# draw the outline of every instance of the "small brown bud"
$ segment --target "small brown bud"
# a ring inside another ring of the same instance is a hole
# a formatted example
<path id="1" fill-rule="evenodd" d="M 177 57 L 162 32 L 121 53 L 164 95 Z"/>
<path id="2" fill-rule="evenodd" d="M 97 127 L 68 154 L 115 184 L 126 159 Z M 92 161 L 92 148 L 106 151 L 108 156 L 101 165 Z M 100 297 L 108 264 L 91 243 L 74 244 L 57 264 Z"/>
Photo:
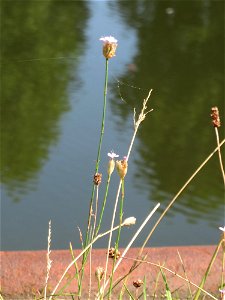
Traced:
<path id="1" fill-rule="evenodd" d="M 137 279 L 139 280 L 133 281 L 133 286 L 136 288 L 142 287 L 140 286 L 143 285 L 143 281 L 141 279 Z"/>
<path id="2" fill-rule="evenodd" d="M 211 110 L 211 114 L 212 122 L 213 126 L 218 128 L 219 127 L 221 126 L 220 120 L 218 107 L 212 107 Z"/>
<path id="3" fill-rule="evenodd" d="M 126 159 L 122 159 L 124 160 L 116 161 L 116 167 L 119 175 L 121 179 L 124 179 L 127 173 L 128 165 L 127 161 Z"/>
<path id="4" fill-rule="evenodd" d="M 98 186 L 99 185 L 100 185 L 102 177 L 102 174 L 101 173 L 97 173 L 94 175 L 94 179 L 93 180 L 94 184 Z"/>
<path id="5" fill-rule="evenodd" d="M 114 258 L 118 259 L 121 255 L 120 251 L 117 250 L 116 252 L 116 249 L 112 247 L 111 249 L 110 247 L 108 254 L 109 258 Z"/>

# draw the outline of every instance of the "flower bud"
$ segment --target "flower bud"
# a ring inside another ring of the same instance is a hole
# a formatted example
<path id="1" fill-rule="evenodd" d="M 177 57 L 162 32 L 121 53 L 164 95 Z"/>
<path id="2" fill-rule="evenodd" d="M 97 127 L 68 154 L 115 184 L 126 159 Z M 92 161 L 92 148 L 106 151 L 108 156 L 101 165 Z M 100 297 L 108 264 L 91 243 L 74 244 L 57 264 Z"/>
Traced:
<path id="1" fill-rule="evenodd" d="M 110 159 L 108 163 L 108 174 L 110 177 L 113 172 L 115 167 L 115 161 L 112 159 Z"/>
<path id="2" fill-rule="evenodd" d="M 118 44 L 117 45 L 117 40 L 113 37 L 111 36 L 107 36 L 109 37 L 103 37 L 99 39 L 102 41 L 103 41 L 103 54 L 107 60 L 108 59 L 109 59 L 113 57 L 114 56 L 115 56 L 116 49 Z"/>
<path id="3" fill-rule="evenodd" d="M 121 179 L 124 179 L 126 175 L 128 166 L 128 164 L 126 160 L 127 159 L 122 159 L 124 160 L 116 161 L 116 167 L 119 175 Z"/>

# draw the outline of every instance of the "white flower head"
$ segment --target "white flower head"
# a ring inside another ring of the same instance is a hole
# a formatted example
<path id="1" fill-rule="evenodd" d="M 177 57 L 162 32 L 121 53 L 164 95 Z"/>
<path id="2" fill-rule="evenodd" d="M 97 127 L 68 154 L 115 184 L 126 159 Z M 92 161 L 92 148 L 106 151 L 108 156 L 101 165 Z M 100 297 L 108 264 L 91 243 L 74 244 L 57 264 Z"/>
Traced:
<path id="1" fill-rule="evenodd" d="M 223 227 L 219 227 L 219 229 L 225 233 L 225 226 Z"/>
<path id="2" fill-rule="evenodd" d="M 134 217 L 129 217 L 125 219 L 123 223 L 125 227 L 126 226 L 130 226 L 135 224 L 136 222 L 136 218 Z"/>
<path id="3" fill-rule="evenodd" d="M 111 159 L 114 159 L 115 158 L 120 156 L 118 155 L 117 154 L 113 152 L 113 149 L 111 152 L 107 154 Z"/>
<path id="4" fill-rule="evenodd" d="M 118 41 L 112 36 L 104 36 L 106 37 L 102 37 L 98 40 L 103 41 L 103 43 L 117 43 Z"/>

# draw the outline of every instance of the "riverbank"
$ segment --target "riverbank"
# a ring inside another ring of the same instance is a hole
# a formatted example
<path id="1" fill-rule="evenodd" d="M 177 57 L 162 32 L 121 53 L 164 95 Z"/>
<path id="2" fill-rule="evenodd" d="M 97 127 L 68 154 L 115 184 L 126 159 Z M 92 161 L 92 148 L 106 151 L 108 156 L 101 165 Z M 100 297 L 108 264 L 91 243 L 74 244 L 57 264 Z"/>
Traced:
<path id="1" fill-rule="evenodd" d="M 1 260 L 1 293 L 5 299 L 34 299 L 34 296 L 39 297 L 43 290 L 45 284 L 46 268 L 46 250 L 40 251 L 20 251 L 0 252 Z M 215 250 L 217 246 L 188 246 L 186 247 L 174 247 L 146 248 L 143 252 L 148 254 L 147 260 L 156 264 L 160 264 L 185 278 L 184 268 L 189 281 L 199 285 Z M 68 265 L 71 261 L 71 255 L 69 250 L 52 250 L 51 255 L 52 265 L 49 282 L 49 292 L 53 289 Z M 149 298 L 154 293 L 155 285 L 155 281 L 159 272 L 159 268 L 145 263 L 143 263 L 132 273 L 126 283 L 131 291 L 135 289 L 132 284 L 134 280 L 143 279 L 145 275 L 149 294 Z M 208 277 L 204 289 L 219 299 L 219 294 L 218 290 L 220 282 L 222 266 L 222 251 L 220 251 Z M 165 272 L 171 292 L 177 290 L 180 297 L 184 299 L 188 289 L 187 282 L 173 273 Z M 106 253 L 105 249 L 93 250 L 92 257 L 92 284 L 93 288 L 91 300 L 93 299 L 97 284 L 94 273 L 96 268 L 100 266 L 104 267 Z M 132 259 L 138 255 L 139 248 L 132 248 L 127 254 L 121 265 L 116 272 L 115 277 L 118 278 L 125 274 L 130 268 L 133 262 Z M 157 290 L 158 298 L 162 298 L 165 290 L 161 277 L 157 285 Z M 89 264 L 87 264 L 84 280 L 84 286 L 88 287 L 89 279 Z M 76 292 L 76 282 L 74 281 L 67 290 L 69 292 Z M 67 280 L 72 278 L 74 274 L 74 267 L 72 267 L 66 277 Z M 88 288 L 85 288 L 83 299 L 87 299 Z M 80 250 L 75 250 L 74 256 L 79 254 Z M 178 255 L 178 250 L 183 262 L 183 266 Z M 192 291 L 196 291 L 197 287 L 191 286 Z M 59 299 L 64 299 L 60 296 Z"/>

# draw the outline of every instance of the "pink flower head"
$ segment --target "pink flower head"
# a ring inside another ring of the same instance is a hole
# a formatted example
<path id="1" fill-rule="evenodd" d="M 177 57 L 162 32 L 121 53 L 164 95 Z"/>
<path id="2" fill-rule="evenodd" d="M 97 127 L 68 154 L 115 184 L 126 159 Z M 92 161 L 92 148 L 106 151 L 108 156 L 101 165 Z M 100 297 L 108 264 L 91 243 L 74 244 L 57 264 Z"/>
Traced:
<path id="1" fill-rule="evenodd" d="M 102 37 L 98 40 L 103 41 L 103 43 L 117 43 L 118 42 L 114 37 L 110 36 L 104 36 L 106 37 Z"/>
<path id="2" fill-rule="evenodd" d="M 119 155 L 118 155 L 112 151 L 111 152 L 107 154 L 111 159 L 113 159 L 117 157 L 119 157 Z"/>
<path id="3" fill-rule="evenodd" d="M 221 294 L 225 295 L 225 286 L 223 289 L 219 289 L 220 293 L 223 293 Z"/>
<path id="4" fill-rule="evenodd" d="M 115 56 L 115 54 L 117 47 L 117 41 L 114 37 L 110 36 L 105 36 L 107 37 L 101 37 L 99 40 L 103 42 L 103 54 L 104 56 L 107 60 Z"/>

